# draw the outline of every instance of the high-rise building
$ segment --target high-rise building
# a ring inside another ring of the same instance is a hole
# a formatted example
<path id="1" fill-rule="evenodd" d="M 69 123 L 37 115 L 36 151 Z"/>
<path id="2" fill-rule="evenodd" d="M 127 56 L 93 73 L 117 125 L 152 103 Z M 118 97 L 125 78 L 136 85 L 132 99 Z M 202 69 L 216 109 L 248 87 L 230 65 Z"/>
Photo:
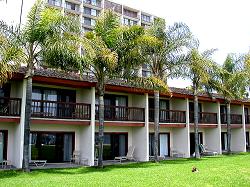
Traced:
<path id="1" fill-rule="evenodd" d="M 88 31 L 92 30 L 95 25 L 96 20 L 99 15 L 103 10 L 110 9 L 116 12 L 120 16 L 121 22 L 122 24 L 130 26 L 135 25 L 140 25 L 144 27 L 150 26 L 153 22 L 156 17 L 148 13 L 120 4 L 111 1 L 105 0 L 48 0 L 48 5 L 62 10 L 64 13 L 74 15 L 79 17 L 81 21 L 82 27 L 85 32 Z"/>

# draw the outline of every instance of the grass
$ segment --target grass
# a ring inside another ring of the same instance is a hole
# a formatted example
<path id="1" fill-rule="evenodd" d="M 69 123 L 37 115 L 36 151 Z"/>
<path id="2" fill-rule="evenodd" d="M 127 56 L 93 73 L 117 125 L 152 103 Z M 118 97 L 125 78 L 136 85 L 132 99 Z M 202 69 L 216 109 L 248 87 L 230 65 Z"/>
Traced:
<path id="1" fill-rule="evenodd" d="M 245 153 L 243 154 L 224 156 L 208 157 L 197 160 L 193 159 L 183 159 L 164 161 L 157 163 L 138 163 L 110 166 L 108 166 L 103 169 L 87 168 L 58 169 L 38 170 L 33 171 L 30 173 L 25 173 L 21 171 L 0 171 L 0 186 L 71 186 L 127 186 L 131 187 L 138 186 L 188 186 L 238 186 L 250 186 L 250 153 Z M 200 171 L 196 173 L 191 173 L 192 166 L 196 166 Z"/>

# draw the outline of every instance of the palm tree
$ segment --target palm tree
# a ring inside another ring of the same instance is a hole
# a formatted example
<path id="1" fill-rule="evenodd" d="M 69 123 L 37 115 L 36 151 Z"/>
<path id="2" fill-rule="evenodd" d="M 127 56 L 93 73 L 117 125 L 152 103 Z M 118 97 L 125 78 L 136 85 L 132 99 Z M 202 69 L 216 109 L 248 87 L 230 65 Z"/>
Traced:
<path id="1" fill-rule="evenodd" d="M 147 33 L 146 45 L 144 44 L 145 61 L 151 73 L 151 80 L 160 83 L 160 88 L 157 84 L 153 83 L 154 95 L 154 159 L 158 163 L 158 149 L 159 141 L 158 143 L 159 135 L 159 91 L 169 92 L 167 84 L 167 79 L 170 77 L 175 77 L 178 73 L 179 69 L 177 67 L 184 62 L 184 51 L 189 49 L 193 42 L 193 37 L 187 25 L 180 23 L 176 23 L 172 26 L 167 27 L 169 28 L 165 32 L 165 21 L 161 19 L 156 19 L 153 25 L 146 31 Z"/>
<path id="2" fill-rule="evenodd" d="M 17 48 L 21 55 L 15 59 L 15 63 L 23 63 L 27 64 L 27 67 L 25 75 L 26 87 L 26 103 L 24 121 L 24 140 L 23 163 L 23 168 L 25 171 L 29 171 L 29 148 L 30 126 L 31 109 L 32 99 L 32 78 L 34 74 L 34 68 L 35 64 L 39 65 L 42 63 L 63 68 L 71 67 L 76 65 L 78 60 L 77 45 L 74 40 L 75 36 L 76 35 L 80 34 L 80 25 L 79 21 L 73 19 L 73 18 L 65 16 L 58 10 L 45 7 L 45 2 L 41 0 L 37 0 L 28 15 L 26 24 L 19 30 L 10 29 L 5 23 L 1 22 L 0 31 L 4 35 L 9 35 L 9 38 L 14 39 L 17 43 L 12 43 L 14 48 Z"/>
<path id="3" fill-rule="evenodd" d="M 215 65 L 211 58 L 211 56 L 215 50 L 207 50 L 202 53 L 199 52 L 197 48 L 193 48 L 187 57 L 187 60 L 186 64 L 183 64 L 183 70 L 182 77 L 190 79 L 192 82 L 192 88 L 194 100 L 194 122 L 195 142 L 195 156 L 196 158 L 200 158 L 199 147 L 199 139 L 198 130 L 199 132 L 198 125 L 198 95 L 200 91 L 209 84 L 210 78 L 211 70 L 214 66 Z"/>
<path id="4" fill-rule="evenodd" d="M 17 59 L 20 57 L 21 53 L 20 49 L 16 47 L 16 46 L 12 44 L 15 43 L 15 40 L 12 40 L 9 36 L 4 33 L 0 33 L 0 86 L 1 86 L 8 81 L 11 77 L 13 72 L 15 72 L 18 68 L 19 64 L 17 63 L 12 63 Z M 14 31 L 14 28 L 10 28 L 8 29 L 13 29 Z"/>
<path id="5" fill-rule="evenodd" d="M 249 68 L 250 70 L 249 56 L 237 56 L 233 54 L 229 54 L 224 62 L 222 66 L 218 65 L 215 67 L 217 67 L 212 73 L 212 78 L 210 81 L 210 88 L 214 89 L 215 90 L 224 97 L 226 108 L 227 135 L 227 153 L 230 154 L 231 152 L 231 111 L 230 107 L 231 103 L 232 100 L 241 99 L 242 99 L 247 96 L 247 89 L 249 85 L 249 72 L 250 74 Z"/>
<path id="6" fill-rule="evenodd" d="M 99 103 L 99 124 L 98 147 L 98 166 L 102 168 L 103 166 L 103 152 L 104 130 L 104 103 L 105 85 L 108 80 L 118 78 L 127 78 L 132 74 L 131 68 L 136 67 L 141 63 L 141 58 L 139 45 L 141 41 L 140 38 L 144 33 L 144 29 L 138 26 L 126 27 L 121 26 L 119 18 L 114 12 L 110 11 L 106 11 L 99 17 L 94 28 L 93 32 L 87 32 L 81 40 L 82 44 L 84 47 L 82 61 L 79 65 L 80 70 L 82 73 L 87 70 L 89 72 L 94 76 L 97 82 L 96 86 Z"/>

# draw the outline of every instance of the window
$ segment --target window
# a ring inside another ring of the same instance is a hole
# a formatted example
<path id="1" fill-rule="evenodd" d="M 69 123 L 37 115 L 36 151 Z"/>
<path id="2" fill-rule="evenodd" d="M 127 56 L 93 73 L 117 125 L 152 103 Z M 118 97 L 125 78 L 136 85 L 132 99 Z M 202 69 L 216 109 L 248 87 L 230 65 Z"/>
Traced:
<path id="1" fill-rule="evenodd" d="M 97 10 L 93 9 L 91 9 L 91 15 L 93 16 L 97 16 Z"/>
<path id="2" fill-rule="evenodd" d="M 142 13 L 142 20 L 148 22 L 150 22 L 150 16 L 144 15 Z"/>
<path id="3" fill-rule="evenodd" d="M 91 18 L 88 18 L 84 17 L 84 24 L 90 26 L 91 26 Z"/>
<path id="4" fill-rule="evenodd" d="M 91 19 L 91 26 L 95 26 L 96 22 L 94 19 Z"/>
<path id="5" fill-rule="evenodd" d="M 126 18 L 124 18 L 124 25 L 129 25 L 129 20 Z"/>
<path id="6" fill-rule="evenodd" d="M 91 8 L 85 7 L 83 7 L 83 13 L 86 14 L 91 15 Z"/>
<path id="7" fill-rule="evenodd" d="M 72 10 L 79 11 L 79 6 L 73 3 L 69 2 L 66 1 L 65 4 L 66 2 L 65 7 L 67 9 Z"/>
<path id="8" fill-rule="evenodd" d="M 137 22 L 126 18 L 124 18 L 124 25 L 130 26 L 137 25 Z"/>

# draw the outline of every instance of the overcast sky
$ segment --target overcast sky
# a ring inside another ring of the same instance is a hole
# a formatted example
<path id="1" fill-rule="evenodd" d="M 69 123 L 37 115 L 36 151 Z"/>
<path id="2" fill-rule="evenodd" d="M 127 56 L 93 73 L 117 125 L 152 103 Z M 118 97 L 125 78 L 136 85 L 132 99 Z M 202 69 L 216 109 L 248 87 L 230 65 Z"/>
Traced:
<path id="1" fill-rule="evenodd" d="M 207 49 L 214 48 L 219 49 L 214 56 L 214 58 L 218 63 L 222 63 L 228 53 L 245 53 L 249 51 L 250 41 L 250 30 L 249 17 L 250 0 L 113 0 L 113 1 L 133 7 L 166 19 L 167 26 L 176 22 L 183 22 L 187 24 L 193 33 L 200 41 L 200 51 Z M 0 0 L 0 19 L 4 19 L 9 22 L 18 22 L 18 19 L 20 11 L 19 7 L 20 7 L 21 0 L 7 0 L 8 4 L 6 6 L 5 0 Z M 169 81 L 170 86 L 184 87 L 189 83 L 179 80 L 177 81 Z M 34 1 L 35 0 L 24 0 L 24 14 L 28 10 Z"/>

